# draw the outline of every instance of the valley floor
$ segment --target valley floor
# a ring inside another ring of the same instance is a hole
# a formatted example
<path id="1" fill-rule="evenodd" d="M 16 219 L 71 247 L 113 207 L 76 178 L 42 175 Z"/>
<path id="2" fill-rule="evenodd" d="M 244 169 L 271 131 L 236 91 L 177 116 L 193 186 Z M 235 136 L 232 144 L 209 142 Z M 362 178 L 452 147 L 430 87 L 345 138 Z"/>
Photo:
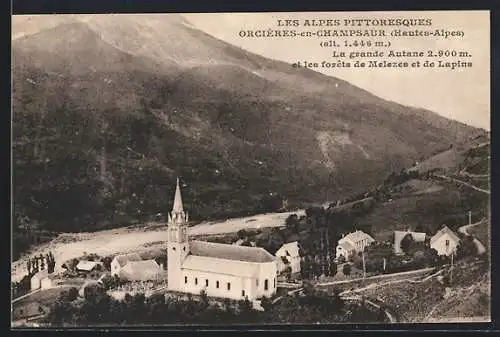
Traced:
<path id="1" fill-rule="evenodd" d="M 68 260 L 82 256 L 86 253 L 93 253 L 103 256 L 129 252 L 139 252 L 161 247 L 165 249 L 166 239 L 166 232 L 161 223 L 152 223 L 141 226 L 127 227 L 90 233 L 63 233 L 50 242 L 34 249 L 27 255 L 12 263 L 11 277 L 12 281 L 19 281 L 26 273 L 26 264 L 27 258 L 34 255 L 45 254 L 51 251 L 54 255 L 56 263 L 55 272 L 63 271 L 61 265 Z M 295 212 L 273 213 L 263 214 L 217 222 L 206 222 L 190 227 L 190 236 L 205 235 L 213 235 L 237 232 L 242 229 L 253 229 L 283 226 L 287 217 L 291 214 L 302 215 L 304 211 L 300 210 Z"/>

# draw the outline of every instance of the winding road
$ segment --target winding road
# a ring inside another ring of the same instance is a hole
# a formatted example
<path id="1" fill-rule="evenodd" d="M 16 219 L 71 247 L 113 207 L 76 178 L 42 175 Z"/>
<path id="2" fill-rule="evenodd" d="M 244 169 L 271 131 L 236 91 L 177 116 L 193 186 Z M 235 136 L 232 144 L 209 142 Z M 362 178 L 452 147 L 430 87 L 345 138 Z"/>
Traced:
<path id="1" fill-rule="evenodd" d="M 434 175 L 435 177 L 450 181 L 469 187 L 477 191 L 488 194 L 489 195 L 491 194 L 489 190 L 487 190 L 483 189 L 471 184 L 461 180 L 443 175 Z"/>
<path id="2" fill-rule="evenodd" d="M 477 254 L 480 255 L 485 253 L 486 251 L 486 247 L 476 238 L 471 235 L 468 231 L 469 229 L 481 224 L 483 224 L 485 220 L 484 219 L 480 221 L 475 223 L 462 226 L 458 229 L 459 232 L 467 236 L 471 236 L 473 237 L 473 241 L 475 244 L 477 248 Z"/>

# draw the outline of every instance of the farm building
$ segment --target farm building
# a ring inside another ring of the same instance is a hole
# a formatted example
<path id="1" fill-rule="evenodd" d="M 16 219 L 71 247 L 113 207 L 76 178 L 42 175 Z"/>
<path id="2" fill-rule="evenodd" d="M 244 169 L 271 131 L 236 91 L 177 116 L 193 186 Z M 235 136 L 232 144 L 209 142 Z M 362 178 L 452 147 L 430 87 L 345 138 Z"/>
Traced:
<path id="1" fill-rule="evenodd" d="M 278 250 L 275 255 L 276 256 L 277 266 L 278 272 L 283 272 L 287 267 L 291 267 L 291 273 L 299 273 L 301 269 L 300 264 L 301 261 L 299 253 L 299 245 L 297 241 L 287 243 L 281 246 Z"/>
<path id="2" fill-rule="evenodd" d="M 425 242 L 426 237 L 426 233 L 421 232 L 401 231 L 394 231 L 394 241 L 393 246 L 395 255 L 396 254 L 402 254 L 403 252 L 401 248 L 401 242 L 405 236 L 409 234 L 413 239 L 416 242 Z"/>
<path id="3" fill-rule="evenodd" d="M 450 229 L 446 226 L 445 226 L 435 234 L 430 240 L 430 247 L 434 249 L 438 252 L 438 255 L 444 255 L 448 256 L 455 252 L 460 242 L 459 237 Z"/>
<path id="4" fill-rule="evenodd" d="M 173 209 L 168 215 L 168 290 L 196 294 L 204 290 L 208 296 L 227 298 L 239 300 L 247 297 L 250 301 L 264 296 L 271 297 L 276 291 L 277 264 L 275 257 L 262 248 L 232 245 L 190 240 L 187 230 L 188 216 L 184 213 L 179 183 L 178 179 L 174 199 Z"/>
<path id="5" fill-rule="evenodd" d="M 30 282 L 32 291 L 35 290 L 42 288 L 42 281 L 49 278 L 49 274 L 47 270 L 46 269 L 38 272 L 32 276 Z M 52 282 L 45 281 L 43 284 L 46 286 L 50 284 Z"/>
<path id="6" fill-rule="evenodd" d="M 141 261 L 142 259 L 140 255 L 135 253 L 130 253 L 132 254 L 127 254 L 119 255 L 115 256 L 111 263 L 111 276 L 118 275 L 120 271 L 128 262 L 135 261 Z"/>
<path id="7" fill-rule="evenodd" d="M 82 261 L 79 261 L 76 267 L 77 270 L 82 271 L 87 271 L 89 272 L 95 269 L 103 268 L 101 267 L 103 266 L 102 262 L 90 261 L 84 260 L 80 260 Z"/>
<path id="8" fill-rule="evenodd" d="M 140 281 L 157 280 L 162 274 L 162 269 L 155 260 L 142 260 L 140 261 L 130 261 L 122 268 L 118 274 L 120 279 L 128 281 Z"/>
<path id="9" fill-rule="evenodd" d="M 21 304 L 15 304 L 12 310 L 12 319 L 16 321 L 19 320 L 28 320 L 33 319 L 46 314 L 50 311 L 48 307 L 37 302 L 28 302 Z"/>
<path id="10" fill-rule="evenodd" d="M 347 259 L 350 255 L 355 254 L 364 250 L 366 246 L 370 245 L 371 243 L 375 241 L 371 236 L 362 231 L 358 230 L 341 238 L 338 242 L 336 249 L 336 258 L 340 258 L 342 256 Z"/>

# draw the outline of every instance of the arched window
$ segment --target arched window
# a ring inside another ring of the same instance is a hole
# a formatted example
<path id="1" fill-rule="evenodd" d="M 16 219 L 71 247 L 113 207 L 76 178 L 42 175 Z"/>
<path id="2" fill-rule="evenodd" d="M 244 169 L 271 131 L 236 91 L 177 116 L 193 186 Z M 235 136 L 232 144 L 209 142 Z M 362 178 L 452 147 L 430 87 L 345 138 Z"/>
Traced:
<path id="1" fill-rule="evenodd" d="M 268 286 L 269 288 L 268 283 L 268 279 L 265 279 L 264 286 L 264 290 L 268 290 Z"/>

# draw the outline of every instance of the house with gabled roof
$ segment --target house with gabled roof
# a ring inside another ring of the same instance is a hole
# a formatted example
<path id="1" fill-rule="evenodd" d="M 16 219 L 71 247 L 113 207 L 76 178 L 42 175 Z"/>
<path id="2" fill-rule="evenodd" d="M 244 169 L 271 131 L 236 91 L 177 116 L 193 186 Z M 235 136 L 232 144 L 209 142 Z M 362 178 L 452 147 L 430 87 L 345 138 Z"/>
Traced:
<path id="1" fill-rule="evenodd" d="M 370 245 L 371 243 L 375 241 L 372 237 L 362 231 L 358 230 L 348 234 L 342 237 L 338 242 L 336 249 L 336 258 L 340 258 L 342 256 L 347 259 L 350 255 L 355 254 L 364 250 L 366 246 Z"/>
<path id="2" fill-rule="evenodd" d="M 128 262 L 135 261 L 141 261 L 142 259 L 140 255 L 136 253 L 131 253 L 127 254 L 124 254 L 115 256 L 112 261 L 111 264 L 111 276 L 118 275 L 120 271 Z"/>
<path id="3" fill-rule="evenodd" d="M 292 242 L 286 243 L 279 248 L 275 254 L 277 263 L 278 272 L 284 272 L 289 266 L 291 269 L 291 273 L 298 273 L 301 271 L 299 249 L 300 251 L 299 243 L 296 241 Z"/>
<path id="4" fill-rule="evenodd" d="M 444 255 L 449 256 L 453 253 L 456 253 L 457 248 L 460 243 L 460 238 L 450 229 L 446 226 L 445 226 L 437 232 L 430 240 L 430 247 L 436 250 L 439 255 Z"/>
<path id="5" fill-rule="evenodd" d="M 177 182 L 172 211 L 168 215 L 168 224 L 167 228 L 168 240 L 168 257 L 167 261 L 168 289 L 172 291 L 197 294 L 203 291 L 209 296 L 239 300 L 247 298 L 251 301 L 264 296 L 271 297 L 276 291 L 277 266 L 275 257 L 262 248 L 190 240 L 187 229 L 188 218 L 183 208 L 179 180 Z"/>
<path id="6" fill-rule="evenodd" d="M 129 261 L 119 272 L 120 279 L 128 281 L 144 281 L 157 280 L 162 274 L 162 269 L 154 259 L 150 260 Z"/>

